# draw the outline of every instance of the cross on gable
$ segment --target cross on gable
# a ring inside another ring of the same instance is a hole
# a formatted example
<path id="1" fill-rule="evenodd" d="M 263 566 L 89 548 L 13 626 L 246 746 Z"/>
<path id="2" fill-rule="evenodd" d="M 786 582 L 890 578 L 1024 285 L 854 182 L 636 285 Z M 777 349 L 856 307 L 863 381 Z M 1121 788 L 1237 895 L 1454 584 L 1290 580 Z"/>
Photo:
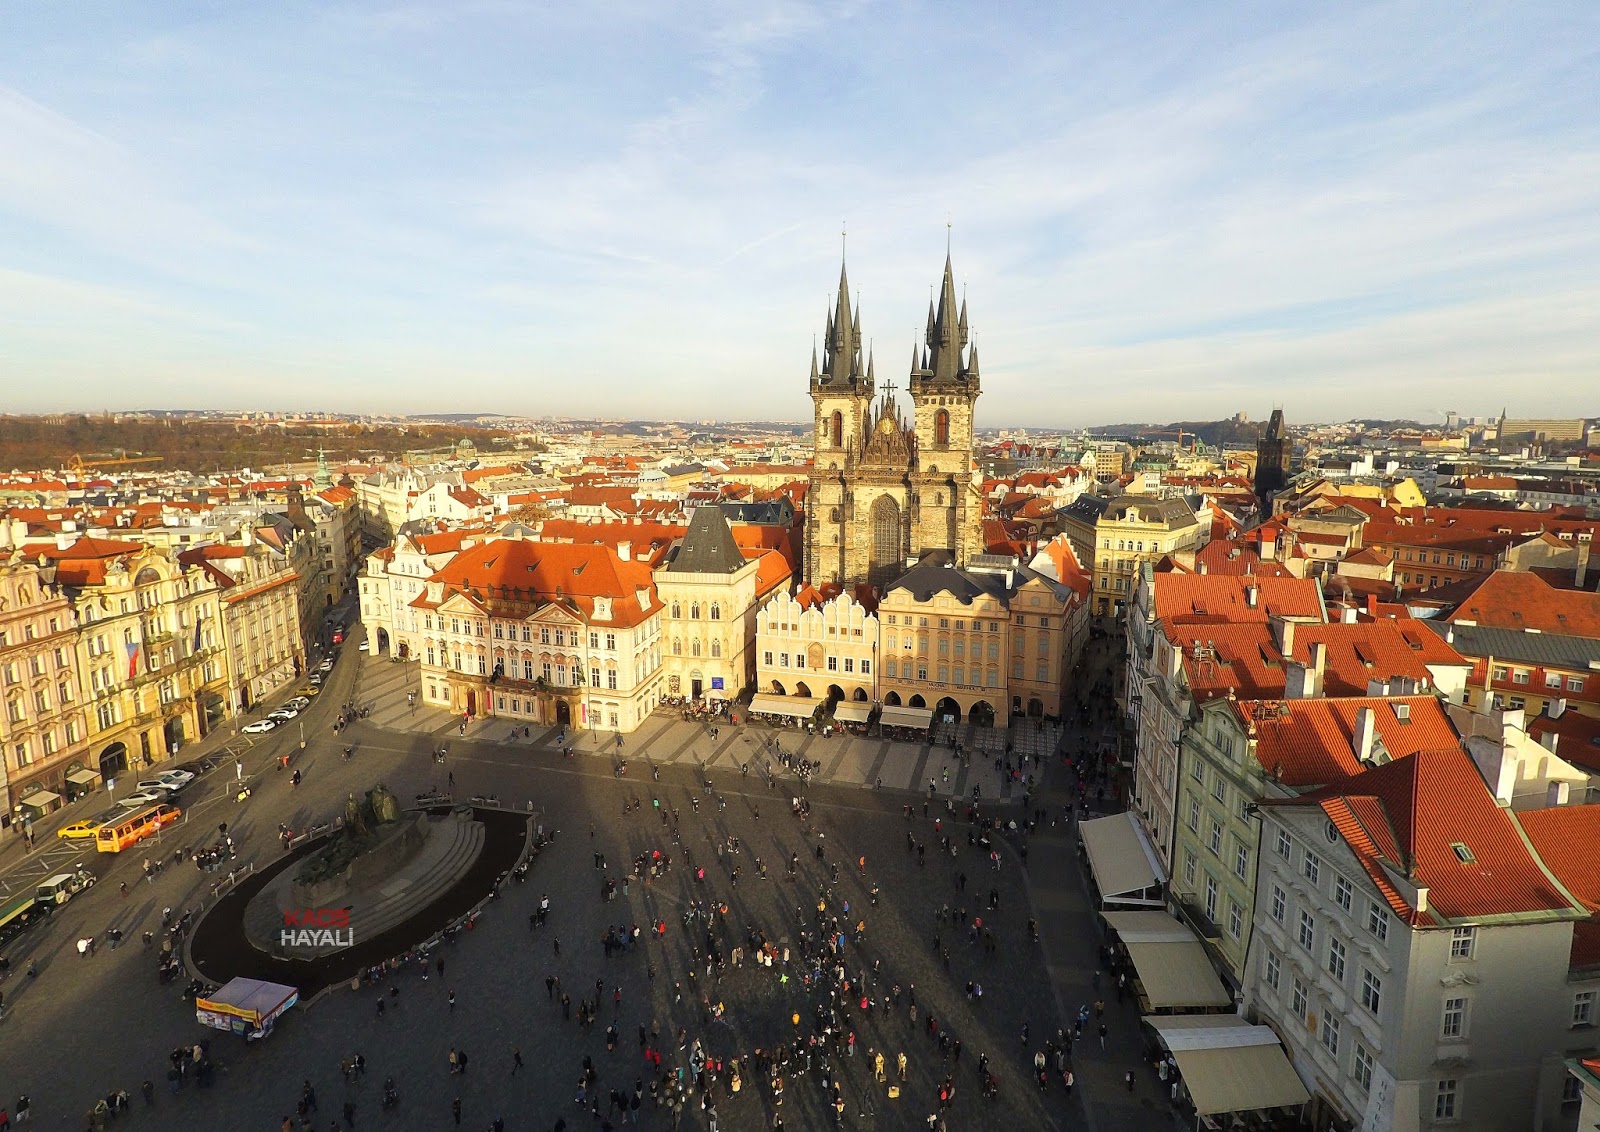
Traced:
<path id="1" fill-rule="evenodd" d="M 893 383 L 892 378 L 884 384 L 883 389 L 886 399 L 891 398 L 893 394 L 899 387 Z"/>

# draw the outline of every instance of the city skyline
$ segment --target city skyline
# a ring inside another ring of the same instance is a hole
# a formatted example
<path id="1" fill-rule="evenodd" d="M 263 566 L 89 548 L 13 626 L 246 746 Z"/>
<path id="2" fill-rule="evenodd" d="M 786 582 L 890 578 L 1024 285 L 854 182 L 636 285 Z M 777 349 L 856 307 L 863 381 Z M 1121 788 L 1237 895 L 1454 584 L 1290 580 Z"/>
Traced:
<path id="1" fill-rule="evenodd" d="M 1600 146 L 1593 117 L 1597 13 L 1578 5 L 1433 14 L 1375 5 L 1290 24 L 1244 8 L 1197 19 L 1178 6 L 1115 16 L 1008 8 L 1006 21 L 972 10 L 774 3 L 721 8 L 529 11 L 494 4 L 187 11 L 156 4 L 0 14 L 0 369 L 10 412 L 184 406 L 667 419 L 806 420 L 805 372 L 838 278 L 841 225 L 880 379 L 901 382 L 949 241 L 985 366 L 979 428 L 1210 419 L 1282 405 L 1292 422 L 1381 415 L 1438 423 L 1444 411 L 1563 417 L 1592 411 L 1571 393 L 1594 388 L 1600 329 Z"/>

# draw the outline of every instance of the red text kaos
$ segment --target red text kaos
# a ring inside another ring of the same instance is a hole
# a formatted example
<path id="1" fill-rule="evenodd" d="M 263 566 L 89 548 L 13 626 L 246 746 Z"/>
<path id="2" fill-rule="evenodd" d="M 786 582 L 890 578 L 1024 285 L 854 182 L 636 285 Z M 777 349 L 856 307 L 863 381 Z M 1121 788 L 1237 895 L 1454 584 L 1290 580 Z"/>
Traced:
<path id="1" fill-rule="evenodd" d="M 309 948 L 337 950 L 353 946 L 353 934 L 350 929 L 350 914 L 347 908 L 318 908 L 284 910 L 284 927 L 280 932 L 280 945 L 286 948 Z"/>

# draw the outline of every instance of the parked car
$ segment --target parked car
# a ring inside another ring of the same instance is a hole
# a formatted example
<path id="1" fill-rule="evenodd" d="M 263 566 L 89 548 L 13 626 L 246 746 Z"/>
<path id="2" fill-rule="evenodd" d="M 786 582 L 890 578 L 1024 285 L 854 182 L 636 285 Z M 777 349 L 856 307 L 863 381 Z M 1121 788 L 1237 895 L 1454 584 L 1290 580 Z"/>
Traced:
<path id="1" fill-rule="evenodd" d="M 179 767 L 158 772 L 155 777 L 161 780 L 173 782 L 178 790 L 195 781 L 196 774 Z"/>
<path id="2" fill-rule="evenodd" d="M 323 682 L 324 674 L 320 671 L 311 673 L 309 680 L 312 685 L 319 685 Z"/>
<path id="3" fill-rule="evenodd" d="M 320 687 L 314 684 L 308 684 L 297 689 L 297 695 L 303 697 L 314 697 L 320 694 Z"/>
<path id="4" fill-rule="evenodd" d="M 281 722 L 287 722 L 297 718 L 300 713 L 299 710 L 285 706 L 269 713 L 267 718 L 277 720 Z"/>
<path id="5" fill-rule="evenodd" d="M 335 658 L 331 656 L 323 659 L 317 667 L 317 671 L 324 674 L 330 672 L 334 666 L 335 662 Z"/>
<path id="6" fill-rule="evenodd" d="M 370 645 L 369 641 L 363 640 L 358 644 L 358 651 L 365 652 L 369 651 Z"/>
<path id="7" fill-rule="evenodd" d="M 244 733 L 253 734 L 259 734 L 269 732 L 279 727 L 279 721 L 268 718 L 248 724 L 242 729 Z"/>
<path id="8" fill-rule="evenodd" d="M 282 707 L 299 711 L 304 711 L 310 704 L 310 699 L 303 696 L 298 696 L 287 701 Z"/>
<path id="9" fill-rule="evenodd" d="M 159 801 L 167 801 L 178 793 L 178 788 L 169 783 L 158 778 L 139 780 L 135 785 L 135 790 L 142 793 L 159 794 Z"/>
<path id="10" fill-rule="evenodd" d="M 119 805 L 125 809 L 153 805 L 168 802 L 173 792 L 165 788 L 140 789 L 118 800 Z"/>

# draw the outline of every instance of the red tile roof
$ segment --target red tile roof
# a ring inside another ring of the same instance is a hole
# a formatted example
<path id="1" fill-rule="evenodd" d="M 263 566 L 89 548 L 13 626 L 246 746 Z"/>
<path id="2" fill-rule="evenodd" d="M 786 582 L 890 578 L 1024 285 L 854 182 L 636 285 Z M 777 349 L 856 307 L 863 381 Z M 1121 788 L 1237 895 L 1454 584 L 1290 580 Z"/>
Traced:
<path id="1" fill-rule="evenodd" d="M 1600 720 L 1568 708 L 1558 719 L 1546 715 L 1539 715 L 1527 720 L 1527 733 L 1542 744 L 1546 735 L 1556 734 L 1556 753 L 1559 758 L 1590 771 L 1600 773 Z"/>
<path id="2" fill-rule="evenodd" d="M 1309 667 L 1313 642 L 1325 646 L 1323 695 L 1335 697 L 1366 696 L 1369 680 L 1407 677 L 1416 680 L 1423 691 L 1432 686 L 1433 677 L 1427 665 L 1449 665 L 1469 669 L 1471 664 L 1440 637 L 1417 624 L 1388 620 L 1373 622 L 1295 625 L 1289 660 Z M 1183 651 L 1183 663 L 1189 686 L 1198 700 L 1231 693 L 1245 699 L 1277 698 L 1284 694 L 1289 669 L 1270 625 L 1252 623 L 1233 625 L 1178 626 L 1168 635 Z"/>
<path id="3" fill-rule="evenodd" d="M 1567 805 L 1517 812 L 1515 816 L 1546 866 L 1570 893 L 1592 912 L 1600 912 L 1600 853 L 1595 852 L 1600 843 L 1600 806 L 1584 805 Z"/>
<path id="4" fill-rule="evenodd" d="M 1172 624 L 1266 622 L 1270 615 L 1323 619 L 1324 613 L 1318 583 L 1312 579 L 1224 576 L 1170 573 L 1158 576 L 1154 589 L 1154 612 L 1157 619 Z M 1252 586 L 1257 587 L 1258 599 L 1254 609 L 1249 606 L 1246 590 Z"/>
<path id="5" fill-rule="evenodd" d="M 556 601 L 576 610 L 587 620 L 593 617 L 595 597 L 612 598 L 612 616 L 605 624 L 627 627 L 638 624 L 659 609 L 648 564 L 637 560 L 623 562 L 609 546 L 562 544 L 506 539 L 463 549 L 451 562 L 429 579 L 445 583 L 445 594 L 462 593 L 484 607 L 507 616 L 527 616 L 530 597 L 539 604 Z M 432 608 L 439 604 L 428 600 L 426 592 L 412 603 L 421 608 Z M 640 606 L 638 591 L 645 591 L 647 605 Z"/>
<path id="6" fill-rule="evenodd" d="M 1273 700 L 1236 700 L 1230 705 L 1247 734 L 1254 738 L 1256 759 L 1266 771 L 1290 787 L 1305 788 L 1329 783 L 1360 772 L 1363 766 L 1354 753 L 1358 715 L 1364 707 L 1373 710 L 1376 752 L 1380 740 L 1384 751 L 1395 760 L 1423 749 L 1459 748 L 1459 738 L 1436 697 L 1425 695 L 1398 697 L 1353 697 Z M 1403 720 L 1396 708 L 1402 704 L 1409 717 Z"/>
<path id="7" fill-rule="evenodd" d="M 1396 914 L 1411 925 L 1426 927 L 1526 913 L 1551 912 L 1577 918 L 1580 912 L 1547 873 L 1523 839 L 1510 813 L 1496 804 L 1471 758 L 1458 746 L 1446 749 L 1425 749 L 1288 802 L 1266 801 L 1262 805 L 1318 805 L 1336 826 Z M 1387 876 L 1383 861 L 1427 891 L 1426 909 L 1418 909 Z M 1459 856 L 1455 845 L 1463 846 L 1469 859 Z"/>
<path id="8" fill-rule="evenodd" d="M 1501 570 L 1493 573 L 1450 616 L 1450 621 L 1474 621 L 1479 625 L 1509 629 L 1536 629 L 1541 632 L 1570 636 L 1600 638 L 1600 594 L 1554 588 L 1537 575 L 1527 572 Z"/>

